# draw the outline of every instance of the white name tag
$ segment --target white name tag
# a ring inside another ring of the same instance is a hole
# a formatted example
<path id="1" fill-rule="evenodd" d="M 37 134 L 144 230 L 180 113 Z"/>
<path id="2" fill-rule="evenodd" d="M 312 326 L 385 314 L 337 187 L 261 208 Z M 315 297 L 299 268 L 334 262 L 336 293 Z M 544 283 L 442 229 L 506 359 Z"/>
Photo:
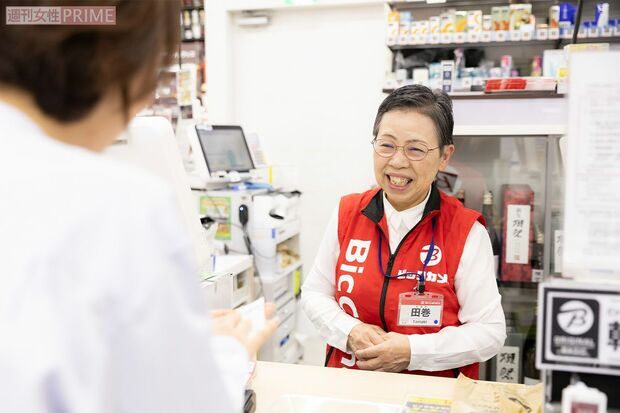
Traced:
<path id="1" fill-rule="evenodd" d="M 419 326 L 440 327 L 442 324 L 442 317 L 443 313 L 444 299 L 441 294 L 428 293 L 420 294 L 410 292 L 399 294 L 398 321 L 398 326 Z"/>

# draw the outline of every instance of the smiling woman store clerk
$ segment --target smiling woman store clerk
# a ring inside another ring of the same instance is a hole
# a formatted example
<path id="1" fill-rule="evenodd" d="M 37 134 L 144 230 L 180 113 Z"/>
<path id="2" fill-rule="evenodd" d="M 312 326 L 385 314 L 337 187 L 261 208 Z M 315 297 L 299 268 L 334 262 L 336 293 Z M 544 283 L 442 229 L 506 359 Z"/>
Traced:
<path id="1" fill-rule="evenodd" d="M 391 93 L 379 107 L 373 130 L 374 172 L 379 188 L 342 198 L 328 225 L 314 265 L 303 287 L 303 308 L 328 343 L 326 366 L 456 377 L 460 371 L 471 378 L 478 378 L 478 363 L 495 356 L 506 338 L 504 313 L 495 280 L 492 247 L 480 213 L 463 207 L 459 201 L 438 191 L 433 183 L 437 173 L 445 168 L 454 152 L 452 103 L 446 94 L 420 86 L 405 86 Z"/>

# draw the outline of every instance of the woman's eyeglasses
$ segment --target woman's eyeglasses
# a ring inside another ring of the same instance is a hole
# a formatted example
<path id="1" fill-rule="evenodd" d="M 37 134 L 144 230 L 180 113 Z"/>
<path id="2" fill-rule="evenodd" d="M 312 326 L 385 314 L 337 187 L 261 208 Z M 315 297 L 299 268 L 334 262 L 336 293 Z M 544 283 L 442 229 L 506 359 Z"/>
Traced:
<path id="1" fill-rule="evenodd" d="M 403 149 L 404 154 L 409 160 L 416 161 L 420 161 L 424 159 L 429 152 L 440 148 L 440 146 L 429 149 L 427 145 L 421 142 L 412 142 L 402 146 L 395 145 L 393 142 L 381 139 L 374 139 L 371 143 L 375 151 L 379 156 L 387 158 L 394 156 L 399 148 Z"/>

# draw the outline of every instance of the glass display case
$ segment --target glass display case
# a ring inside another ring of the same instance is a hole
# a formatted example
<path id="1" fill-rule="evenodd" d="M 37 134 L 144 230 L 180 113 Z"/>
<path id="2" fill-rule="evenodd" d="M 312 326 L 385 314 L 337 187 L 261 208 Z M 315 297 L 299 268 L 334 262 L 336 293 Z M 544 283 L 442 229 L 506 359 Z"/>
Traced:
<path id="1" fill-rule="evenodd" d="M 563 194 L 561 147 L 563 127 L 533 125 L 529 127 L 513 128 L 508 126 L 456 128 L 454 139 L 456 151 L 447 169 L 438 176 L 437 184 L 441 189 L 458 197 L 469 208 L 482 212 L 493 246 L 496 263 L 496 277 L 506 318 L 507 338 L 501 353 L 481 366 L 481 378 L 496 381 L 533 384 L 541 380 L 535 366 L 537 293 L 538 283 L 561 271 L 561 263 L 557 258 L 561 245 L 561 225 Z"/>

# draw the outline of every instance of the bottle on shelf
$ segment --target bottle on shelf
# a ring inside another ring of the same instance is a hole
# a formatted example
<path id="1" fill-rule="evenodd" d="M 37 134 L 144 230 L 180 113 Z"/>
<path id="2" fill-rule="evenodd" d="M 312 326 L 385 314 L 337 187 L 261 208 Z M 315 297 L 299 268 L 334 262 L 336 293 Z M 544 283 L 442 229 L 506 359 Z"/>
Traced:
<path id="1" fill-rule="evenodd" d="M 532 276 L 532 282 L 539 282 L 543 281 L 544 245 L 544 235 L 536 225 L 535 227 L 535 239 L 532 246 L 532 256 L 531 260 Z"/>
<path id="2" fill-rule="evenodd" d="M 183 27 L 183 40 L 193 40 L 193 36 L 191 19 L 191 15 L 189 10 L 185 10 L 184 12 L 183 10 L 183 19 L 182 23 Z"/>
<path id="3" fill-rule="evenodd" d="M 191 23 L 192 37 L 197 40 L 202 38 L 202 28 L 199 22 L 199 13 L 197 9 L 195 9 L 191 11 Z"/>
<path id="4" fill-rule="evenodd" d="M 482 214 L 485 219 L 486 223 L 486 228 L 490 238 L 492 246 L 494 258 L 495 272 L 497 278 L 499 278 L 499 264 L 500 260 L 501 248 L 499 237 L 496 230 L 494 226 L 493 201 L 493 195 L 491 191 L 485 191 L 483 197 L 483 201 Z"/>
<path id="5" fill-rule="evenodd" d="M 528 329 L 526 338 L 524 342 L 523 357 L 523 374 L 524 384 L 531 385 L 539 383 L 541 379 L 540 371 L 536 367 L 536 318 L 534 317 Z"/>

